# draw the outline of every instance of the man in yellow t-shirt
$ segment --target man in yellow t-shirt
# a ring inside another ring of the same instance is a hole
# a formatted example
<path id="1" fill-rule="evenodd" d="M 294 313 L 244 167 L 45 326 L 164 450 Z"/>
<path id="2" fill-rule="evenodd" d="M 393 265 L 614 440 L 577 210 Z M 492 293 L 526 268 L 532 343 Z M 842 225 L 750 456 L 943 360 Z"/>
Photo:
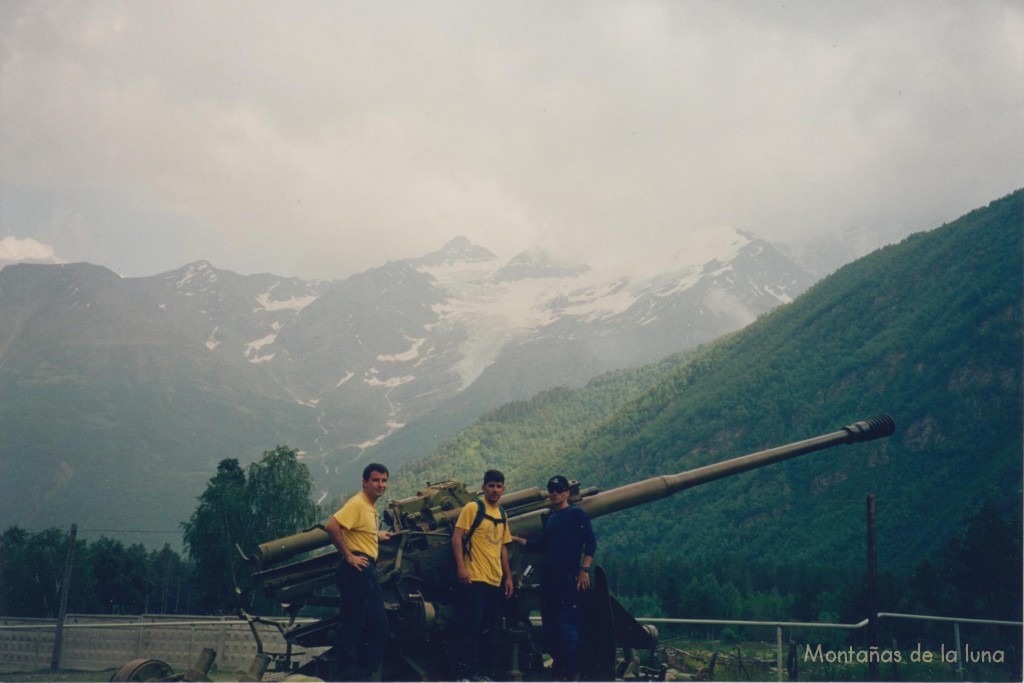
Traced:
<path id="1" fill-rule="evenodd" d="M 383 464 L 371 463 L 364 468 L 362 491 L 353 496 L 327 521 L 325 528 L 333 544 L 344 558 L 335 575 L 341 606 L 335 664 L 331 679 L 339 681 L 370 681 L 381 663 L 388 634 L 388 624 L 376 567 L 379 540 L 388 540 L 391 536 L 388 532 L 379 530 L 375 505 L 386 491 L 389 471 Z"/>
<path id="2" fill-rule="evenodd" d="M 504 475 L 499 470 L 489 470 L 484 474 L 483 499 L 464 506 L 456 523 L 452 538 L 452 549 L 460 585 L 457 607 L 457 621 L 462 637 L 461 646 L 457 652 L 455 666 L 457 675 L 471 680 L 481 676 L 480 649 L 485 631 L 492 630 L 496 625 L 502 597 L 510 598 L 514 591 L 506 545 L 512 541 L 507 521 L 498 504 L 505 489 Z M 483 513 L 478 525 L 476 521 L 479 512 Z"/>

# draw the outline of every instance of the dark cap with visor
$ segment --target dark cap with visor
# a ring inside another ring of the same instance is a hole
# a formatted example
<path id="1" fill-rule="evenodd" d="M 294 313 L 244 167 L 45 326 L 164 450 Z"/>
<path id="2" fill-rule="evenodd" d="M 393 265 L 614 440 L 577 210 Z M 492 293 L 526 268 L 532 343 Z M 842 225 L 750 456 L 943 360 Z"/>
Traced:
<path id="1" fill-rule="evenodd" d="M 566 477 L 557 474 L 547 481 L 547 489 L 549 493 L 560 493 L 569 490 L 569 483 Z"/>

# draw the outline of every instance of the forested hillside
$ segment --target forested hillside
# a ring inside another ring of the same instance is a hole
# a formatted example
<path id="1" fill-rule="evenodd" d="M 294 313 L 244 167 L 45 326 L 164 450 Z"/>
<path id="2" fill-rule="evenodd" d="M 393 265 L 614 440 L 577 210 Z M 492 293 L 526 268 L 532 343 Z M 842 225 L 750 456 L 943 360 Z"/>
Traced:
<path id="1" fill-rule="evenodd" d="M 1019 525 L 1021 493 L 1021 244 L 1024 191 L 1018 191 L 954 222 L 880 250 L 841 269 L 796 300 L 691 357 L 667 359 L 661 365 L 605 377 L 578 391 L 550 392 L 491 414 L 426 460 L 396 477 L 403 488 L 454 475 L 474 482 L 489 465 L 505 468 L 511 490 L 541 484 L 556 471 L 604 489 L 663 473 L 676 472 L 838 429 L 850 422 L 885 412 L 894 416 L 898 431 L 887 440 L 838 448 L 690 490 L 663 501 L 603 518 L 597 524 L 603 561 L 629 569 L 632 582 L 650 581 L 670 565 L 755 584 L 766 579 L 770 585 L 856 577 L 864 564 L 865 498 L 871 492 L 877 499 L 879 563 L 882 570 L 909 575 L 925 557 L 946 557 L 968 520 L 984 508 Z M 1020 564 L 1019 542 L 1007 551 Z"/>

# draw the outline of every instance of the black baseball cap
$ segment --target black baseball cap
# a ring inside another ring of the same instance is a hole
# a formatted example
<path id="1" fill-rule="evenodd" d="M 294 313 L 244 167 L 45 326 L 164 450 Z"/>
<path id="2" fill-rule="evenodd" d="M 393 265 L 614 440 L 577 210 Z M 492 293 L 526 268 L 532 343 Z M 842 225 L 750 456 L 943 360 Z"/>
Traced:
<path id="1" fill-rule="evenodd" d="M 559 493 L 569 489 L 569 483 L 566 477 L 559 475 L 551 477 L 547 483 L 547 488 L 548 492 L 554 492 Z"/>

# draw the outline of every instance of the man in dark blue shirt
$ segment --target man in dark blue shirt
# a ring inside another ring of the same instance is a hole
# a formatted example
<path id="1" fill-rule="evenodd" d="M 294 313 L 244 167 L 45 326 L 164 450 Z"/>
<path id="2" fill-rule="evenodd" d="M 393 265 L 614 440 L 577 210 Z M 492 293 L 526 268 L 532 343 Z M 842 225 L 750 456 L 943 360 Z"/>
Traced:
<path id="1" fill-rule="evenodd" d="M 596 550 L 596 541 L 589 517 L 585 511 L 569 503 L 569 483 L 565 476 L 557 475 L 548 480 L 547 488 L 551 505 L 549 514 L 545 517 L 543 536 L 540 540 L 512 537 L 516 541 L 524 544 L 530 549 L 543 549 L 545 556 L 544 568 L 541 580 L 542 614 L 542 627 L 546 649 L 552 655 L 554 679 L 560 681 L 574 681 L 577 674 L 577 657 L 579 641 L 578 614 L 578 593 L 590 588 L 589 569 Z"/>

